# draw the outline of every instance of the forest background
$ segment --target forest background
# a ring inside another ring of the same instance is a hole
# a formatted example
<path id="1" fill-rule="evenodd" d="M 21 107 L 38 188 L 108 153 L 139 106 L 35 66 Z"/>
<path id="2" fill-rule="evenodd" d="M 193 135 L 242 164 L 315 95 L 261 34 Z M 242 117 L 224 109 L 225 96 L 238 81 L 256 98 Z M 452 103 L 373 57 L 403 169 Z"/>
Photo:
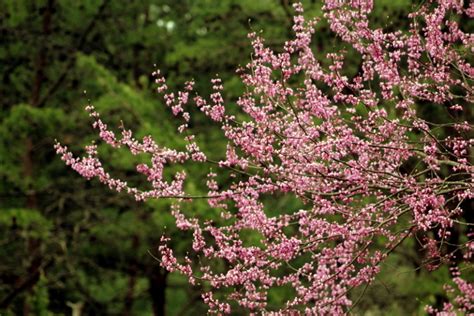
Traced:
<path id="1" fill-rule="evenodd" d="M 92 0 L 0 0 L 0 315 L 202 315 L 207 309 L 201 302 L 200 289 L 189 285 L 184 277 L 165 272 L 154 257 L 161 236 L 165 231 L 174 238 L 174 251 L 184 256 L 189 243 L 174 226 L 174 220 L 169 212 L 170 201 L 163 200 L 138 203 L 125 194 L 114 194 L 96 181 L 88 182 L 66 167 L 55 154 L 53 146 L 56 138 L 76 151 L 96 137 L 84 108 L 90 101 L 106 117 L 109 126 L 125 125 L 139 136 L 150 135 L 170 148 L 184 145 L 175 132 L 178 124 L 157 97 L 151 74 L 156 64 L 166 76 L 171 87 L 181 87 L 185 81 L 194 78 L 199 92 L 204 95 L 211 93 L 210 79 L 219 74 L 224 83 L 224 95 L 231 110 L 243 88 L 234 70 L 250 60 L 250 46 L 246 33 L 260 30 L 270 46 L 278 48 L 291 37 L 292 11 L 290 0 L 150 0 L 138 1 Z M 440 305 L 445 300 L 442 287 L 450 278 L 446 268 L 430 272 L 423 268 L 423 253 L 416 239 L 406 241 L 383 266 L 382 272 L 368 289 L 353 313 L 371 315 L 422 315 L 426 304 Z M 418 3 L 410 0 L 377 0 L 371 17 L 375 26 L 391 30 L 401 28 L 408 13 Z M 225 141 L 221 131 L 209 124 L 205 116 L 195 112 L 192 127 L 204 152 L 217 159 L 224 154 Z M 145 181 L 134 174 L 131 155 L 100 147 L 100 152 L 118 177 L 125 177 L 139 184 Z M 326 53 L 344 47 L 321 21 L 312 46 L 322 61 Z M 196 169 L 187 185 L 188 192 L 201 192 L 206 171 Z M 303 1 L 307 16 L 321 16 L 321 2 Z M 436 122 L 444 116 L 443 108 L 425 106 L 425 116 Z M 289 293 L 273 292 L 269 304 L 277 304 Z M 209 211 L 206 202 L 195 203 L 196 216 Z M 291 207 L 292 200 L 277 199 L 271 203 L 280 208 Z M 469 29 L 474 29 L 473 21 L 467 21 Z M 358 64 L 347 64 L 356 72 Z M 472 111 L 466 117 L 472 121 Z"/>

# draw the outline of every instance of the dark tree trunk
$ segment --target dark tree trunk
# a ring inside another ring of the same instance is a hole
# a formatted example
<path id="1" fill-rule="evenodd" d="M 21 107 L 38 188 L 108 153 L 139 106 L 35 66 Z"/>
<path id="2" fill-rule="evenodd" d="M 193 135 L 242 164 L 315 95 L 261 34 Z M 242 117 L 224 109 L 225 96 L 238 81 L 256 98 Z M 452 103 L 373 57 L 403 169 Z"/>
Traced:
<path id="1" fill-rule="evenodd" d="M 31 107 L 37 107 L 40 99 L 42 86 L 45 79 L 44 71 L 46 67 L 47 53 L 47 49 L 46 45 L 48 36 L 51 32 L 51 25 L 54 6 L 54 0 L 48 0 L 43 15 L 42 31 L 43 35 L 35 64 L 35 75 L 31 94 L 30 103 Z M 26 194 L 26 207 L 29 209 L 37 209 L 38 205 L 37 196 L 33 184 L 35 172 L 34 155 L 35 157 L 34 146 L 32 136 L 27 136 L 25 143 L 25 152 L 23 158 L 23 170 L 24 176 L 28 184 L 28 188 Z M 27 276 L 31 276 L 29 282 L 19 281 L 20 284 L 26 285 L 25 289 L 30 295 L 32 290 L 39 279 L 39 271 L 42 264 L 41 247 L 41 240 L 30 237 L 27 242 L 27 252 L 31 261 L 27 269 Z M 26 297 L 23 306 L 23 315 L 30 315 L 32 310 Z"/>
<path id="2" fill-rule="evenodd" d="M 168 272 L 164 270 L 157 266 L 152 268 L 151 272 L 149 275 L 149 293 L 152 300 L 153 311 L 153 315 L 158 316 L 165 316 L 165 308 L 166 298 L 165 293 L 167 285 L 167 276 Z"/>

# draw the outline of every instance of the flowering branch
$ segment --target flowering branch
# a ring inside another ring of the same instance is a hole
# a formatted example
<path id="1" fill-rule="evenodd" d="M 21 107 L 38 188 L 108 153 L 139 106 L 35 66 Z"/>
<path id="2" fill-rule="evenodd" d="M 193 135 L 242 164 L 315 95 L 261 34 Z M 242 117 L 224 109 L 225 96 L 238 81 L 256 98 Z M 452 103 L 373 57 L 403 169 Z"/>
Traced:
<path id="1" fill-rule="evenodd" d="M 127 147 L 133 155 L 146 153 L 151 155 L 150 163 L 137 165 L 137 171 L 145 176 L 152 188 L 146 191 L 130 186 L 123 180 L 114 178 L 104 170 L 95 145 L 86 147 L 87 157 L 75 158 L 64 145 L 57 144 L 56 149 L 66 163 L 87 179 L 96 178 L 116 191 L 125 191 L 141 201 L 153 198 L 176 198 L 172 211 L 178 228 L 193 232 L 192 251 L 207 259 L 196 265 L 187 256 L 181 264 L 167 245 L 168 238 L 163 237 L 159 248 L 163 268 L 185 274 L 192 284 L 207 283 L 210 289 L 201 296 L 211 312 L 228 313 L 238 306 L 252 312 L 273 312 L 281 314 L 343 314 L 353 308 L 349 293 L 351 289 L 371 284 L 385 259 L 407 238 L 418 232 L 436 231 L 437 237 L 425 241 L 431 258 L 443 256 L 439 249 L 463 214 L 460 202 L 474 198 L 473 165 L 469 153 L 474 141 L 467 136 L 472 132 L 472 123 L 452 121 L 440 126 L 427 122 L 417 111 L 419 101 L 428 102 L 460 112 L 472 105 L 474 69 L 466 56 L 474 50 L 474 35 L 463 32 L 451 15 L 474 16 L 473 3 L 466 9 L 460 1 L 428 1 L 409 16 L 412 20 L 408 31 L 387 32 L 371 28 L 368 18 L 373 6 L 372 1 L 326 0 L 323 9 L 332 31 L 343 41 L 351 45 L 362 59 L 361 71 L 351 78 L 344 75 L 345 52 L 334 52 L 327 55 L 330 65 L 326 68 L 317 60 L 310 46 L 318 20 L 305 20 L 301 4 L 295 4 L 294 39 L 287 41 L 281 53 L 273 52 L 256 33 L 249 34 L 253 49 L 252 60 L 239 72 L 247 91 L 236 102 L 248 119 L 238 122 L 234 115 L 226 114 L 220 78 L 212 80 L 213 92 L 208 99 L 194 93 L 194 82 L 187 82 L 184 91 L 170 92 L 159 70 L 154 73 L 159 92 L 174 115 L 183 121 L 177 132 L 185 135 L 186 149 L 181 151 L 160 146 L 149 136 L 137 141 L 131 132 L 123 128 L 118 138 L 100 118 L 93 106 L 86 107 L 102 140 L 114 148 Z M 215 173 L 209 172 L 207 180 L 208 195 L 188 195 L 183 187 L 186 177 L 184 167 L 169 182 L 162 176 L 166 164 L 183 164 L 189 161 L 205 165 L 210 163 L 240 173 L 239 180 L 231 178 L 230 185 L 219 184 Z M 224 160 L 212 161 L 200 149 L 189 127 L 191 105 L 198 108 L 221 128 L 228 142 Z M 181 210 L 182 205 L 199 198 L 206 198 L 210 207 L 221 211 L 221 220 L 205 221 L 186 217 Z M 293 195 L 302 203 L 299 211 L 285 210 L 277 215 L 265 209 L 265 196 Z M 295 291 L 278 310 L 268 309 L 267 300 L 269 289 L 289 285 Z M 457 276 L 453 279 L 462 294 L 454 302 L 461 311 L 472 311 L 472 286 Z M 259 246 L 246 246 L 245 235 L 250 229 L 260 236 Z M 471 258 L 473 249 L 471 240 L 464 253 L 465 258 Z M 222 272 L 212 263 L 225 261 L 226 271 Z M 448 127 L 451 133 L 438 133 L 436 129 Z M 446 310 L 454 310 L 454 305 L 447 305 Z"/>

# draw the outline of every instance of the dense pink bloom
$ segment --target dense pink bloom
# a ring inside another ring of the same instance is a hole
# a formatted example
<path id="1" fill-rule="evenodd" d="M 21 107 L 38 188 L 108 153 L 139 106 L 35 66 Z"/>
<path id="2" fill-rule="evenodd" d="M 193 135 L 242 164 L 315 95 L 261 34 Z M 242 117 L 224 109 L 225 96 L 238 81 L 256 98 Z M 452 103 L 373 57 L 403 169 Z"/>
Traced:
<path id="1" fill-rule="evenodd" d="M 178 229 L 193 231 L 192 250 L 207 259 L 195 264 L 187 258 L 181 264 L 167 245 L 168 238 L 163 238 L 159 248 L 164 268 L 185 274 L 192 284 L 205 283 L 211 288 L 201 296 L 211 312 L 230 313 L 235 303 L 252 312 L 273 312 L 277 314 L 311 314 L 328 315 L 343 314 L 351 308 L 350 289 L 373 281 L 386 257 L 407 238 L 418 232 L 437 231 L 437 237 L 424 240 L 429 258 L 440 258 L 439 244 L 450 235 L 454 222 L 463 213 L 458 206 L 463 200 L 474 198 L 474 168 L 469 153 L 474 142 L 466 136 L 473 128 L 468 122 L 451 122 L 452 136 L 440 136 L 432 131 L 436 126 L 417 115 L 417 102 L 425 101 L 461 112 L 472 105 L 474 72 L 466 57 L 474 48 L 474 36 L 463 32 L 450 16 L 458 14 L 473 15 L 472 4 L 465 8 L 457 1 L 429 1 L 410 16 L 412 22 L 408 32 L 372 29 L 368 18 L 374 4 L 370 0 L 326 0 L 323 9 L 332 31 L 360 54 L 362 62 L 359 72 L 352 79 L 343 74 L 345 52 L 328 53 L 328 68 L 317 60 L 310 47 L 318 21 L 304 19 L 302 5 L 295 5 L 294 36 L 278 54 L 265 46 L 265 41 L 254 33 L 249 35 L 254 51 L 252 60 L 240 74 L 247 89 L 237 103 L 248 119 L 241 121 L 226 113 L 220 78 L 212 80 L 213 92 L 208 99 L 198 95 L 190 98 L 194 82 L 188 82 L 183 92 L 169 93 L 165 78 L 155 71 L 157 85 L 173 115 L 183 120 L 178 132 L 186 133 L 186 150 L 179 151 L 161 146 L 150 137 L 136 141 L 131 131 L 123 130 L 120 138 L 109 129 L 92 106 L 87 107 L 102 140 L 114 147 L 128 147 L 132 154 L 148 153 L 152 157 L 149 164 L 139 164 L 136 169 L 151 183 L 151 189 L 145 190 L 129 186 L 125 181 L 112 178 L 103 168 L 94 145 L 87 147 L 87 157 L 76 158 L 62 145 L 56 147 L 63 160 L 85 178 L 96 178 L 116 191 L 124 190 L 139 200 L 174 197 L 177 201 L 172 210 Z M 166 180 L 162 174 L 167 165 L 183 163 L 190 160 L 205 165 L 215 163 L 220 171 L 228 169 L 241 176 L 218 183 L 215 169 L 208 174 L 207 185 L 209 207 L 219 209 L 223 220 L 205 221 L 186 217 L 179 207 L 194 198 L 184 191 L 185 171 L 177 172 L 172 180 Z M 186 108 L 194 105 L 221 127 L 228 142 L 226 156 L 217 163 L 209 160 L 200 149 L 187 125 L 190 118 Z M 473 286 L 456 275 L 453 279 L 461 294 L 440 313 L 458 310 L 465 312 L 473 311 Z M 267 309 L 267 294 L 272 287 L 290 285 L 296 294 L 277 310 Z M 299 210 L 284 209 L 274 213 L 266 209 L 264 196 L 295 196 L 302 204 Z M 250 230 L 259 235 L 259 245 L 247 245 L 245 235 Z M 466 247 L 465 258 L 471 258 L 473 246 L 471 240 Z M 215 268 L 215 261 L 225 261 L 226 272 Z M 452 95 L 454 86 L 460 92 L 461 98 Z M 442 169 L 448 168 L 450 176 L 443 176 Z M 417 161 L 417 167 L 410 167 L 409 161 Z M 380 240 L 386 240 L 384 247 L 380 248 Z"/>

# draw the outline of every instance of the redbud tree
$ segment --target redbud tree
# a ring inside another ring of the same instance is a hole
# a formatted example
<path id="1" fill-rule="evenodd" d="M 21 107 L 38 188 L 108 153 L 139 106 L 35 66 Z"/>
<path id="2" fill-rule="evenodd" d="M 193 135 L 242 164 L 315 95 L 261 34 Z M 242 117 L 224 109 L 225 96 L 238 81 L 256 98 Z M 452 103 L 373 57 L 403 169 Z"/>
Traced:
<path id="1" fill-rule="evenodd" d="M 187 144 L 183 149 L 165 148 L 148 136 L 138 140 L 124 126 L 118 136 L 109 128 L 91 104 L 86 107 L 103 142 L 115 148 L 127 148 L 134 155 L 148 155 L 149 163 L 136 165 L 136 170 L 150 183 L 148 188 L 133 187 L 123 179 L 114 178 L 103 166 L 94 143 L 87 147 L 85 157 L 76 157 L 58 142 L 56 149 L 66 163 L 86 179 L 96 178 L 113 190 L 124 191 L 139 200 L 170 198 L 174 200 L 171 212 L 179 229 L 193 234 L 189 251 L 194 256 L 178 259 L 169 245 L 170 237 L 163 236 L 159 245 L 160 263 L 164 268 L 184 274 L 192 285 L 200 285 L 203 290 L 202 298 L 211 313 L 231 313 L 235 306 L 253 313 L 334 315 L 350 312 L 356 302 L 349 297 L 352 289 L 368 286 L 375 278 L 388 256 L 407 239 L 418 234 L 427 257 L 426 268 L 433 269 L 448 264 L 454 281 L 446 287 L 452 300 L 437 308 L 426 306 L 428 313 L 474 312 L 474 286 L 462 277 L 470 272 L 474 250 L 474 232 L 462 204 L 474 197 L 472 144 L 472 122 L 458 119 L 472 107 L 474 97 L 474 34 L 465 31 L 460 20 L 474 18 L 474 2 L 465 3 L 461 0 L 427 0 L 406 17 L 407 30 L 388 31 L 372 27 L 369 19 L 374 2 L 370 0 L 325 0 L 322 10 L 332 32 L 360 57 L 361 63 L 355 76 L 350 77 L 343 73 L 348 52 L 335 51 L 327 55 L 325 60 L 317 60 L 311 48 L 312 37 L 317 36 L 318 20 L 304 18 L 302 4 L 295 4 L 294 35 L 279 51 L 271 50 L 257 33 L 249 34 L 253 51 L 251 61 L 238 71 L 246 90 L 236 102 L 244 115 L 231 115 L 222 96 L 223 86 L 219 78 L 213 79 L 213 93 L 206 98 L 193 90 L 194 81 L 186 82 L 182 91 L 171 92 L 159 70 L 154 72 L 158 92 L 181 125 L 178 129 Z M 190 125 L 192 107 L 196 107 L 221 129 L 227 141 L 227 150 L 220 161 L 211 160 L 201 151 Z M 184 188 L 187 163 L 200 164 L 209 170 L 205 196 L 190 195 Z M 218 219 L 197 218 L 183 211 L 183 207 L 200 198 L 206 198 L 209 206 L 221 215 Z M 266 208 L 265 197 L 289 196 L 298 199 L 303 208 L 282 210 L 277 215 Z M 267 306 L 270 289 L 290 286 L 292 293 L 278 309 Z M 442 124 L 429 121 L 419 113 L 427 105 L 446 108 L 449 115 Z M 467 235 L 467 240 L 452 247 L 446 247 L 455 226 Z M 244 241 L 249 231 L 255 232 L 260 240 L 251 245 Z M 171 165 L 176 171 L 176 164 L 180 169 L 170 179 L 166 174 Z"/>

